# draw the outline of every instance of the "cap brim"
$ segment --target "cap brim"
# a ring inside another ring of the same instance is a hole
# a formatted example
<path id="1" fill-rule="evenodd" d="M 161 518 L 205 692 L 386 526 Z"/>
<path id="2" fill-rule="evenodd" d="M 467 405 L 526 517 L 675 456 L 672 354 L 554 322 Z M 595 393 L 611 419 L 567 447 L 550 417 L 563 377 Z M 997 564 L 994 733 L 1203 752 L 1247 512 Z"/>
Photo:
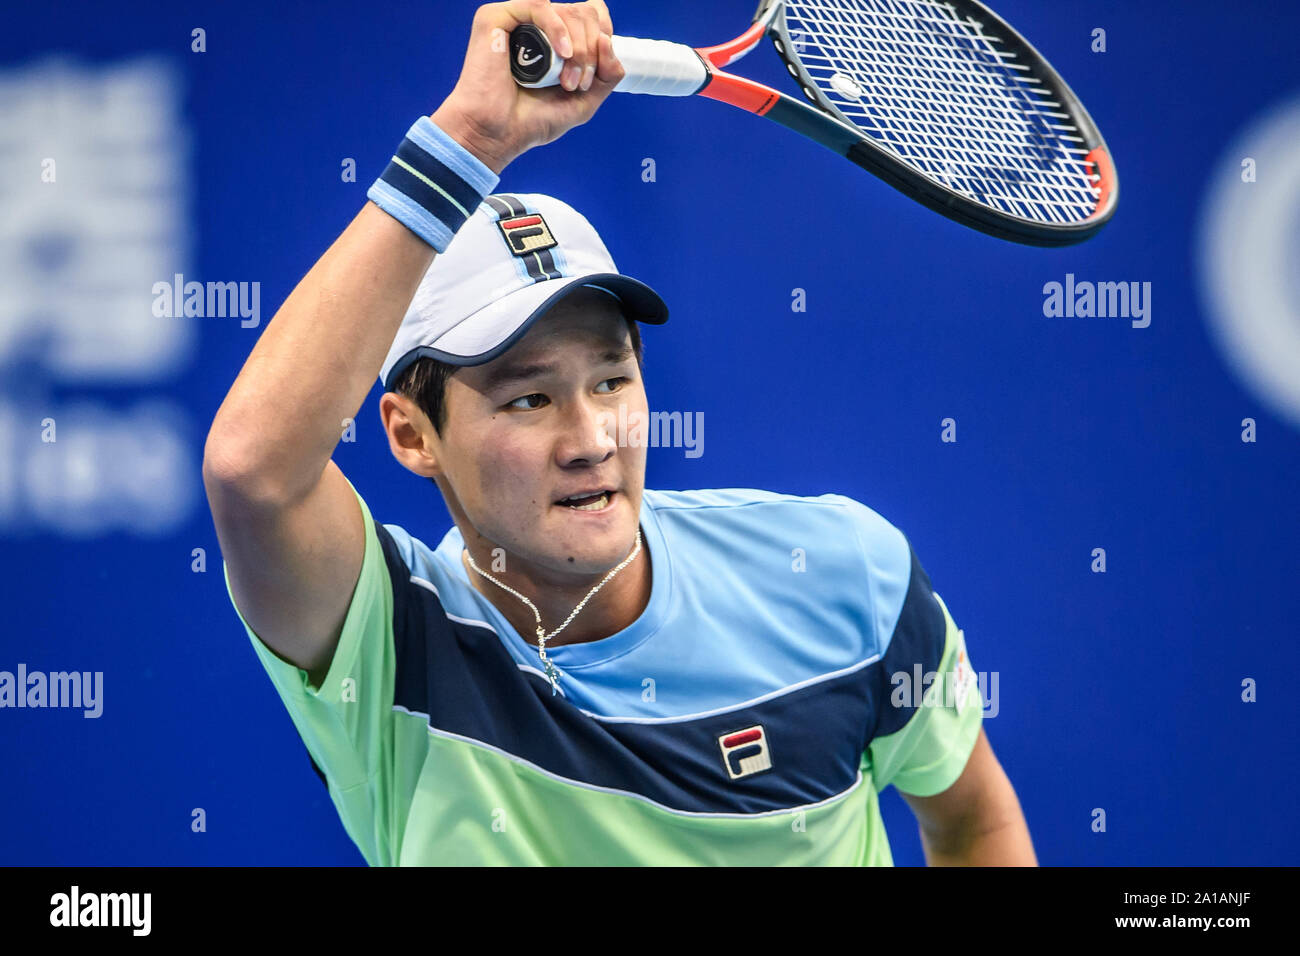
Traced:
<path id="1" fill-rule="evenodd" d="M 545 280 L 515 291 L 477 311 L 430 343 L 413 349 L 401 358 L 390 371 L 386 385 L 389 390 L 398 376 L 418 358 L 427 356 L 452 365 L 471 366 L 487 363 L 505 352 L 526 334 L 531 325 L 577 288 L 588 286 L 598 287 L 616 296 L 628 317 L 647 324 L 662 324 L 668 320 L 668 307 L 655 291 L 640 281 L 615 273 L 598 273 L 574 278 Z"/>

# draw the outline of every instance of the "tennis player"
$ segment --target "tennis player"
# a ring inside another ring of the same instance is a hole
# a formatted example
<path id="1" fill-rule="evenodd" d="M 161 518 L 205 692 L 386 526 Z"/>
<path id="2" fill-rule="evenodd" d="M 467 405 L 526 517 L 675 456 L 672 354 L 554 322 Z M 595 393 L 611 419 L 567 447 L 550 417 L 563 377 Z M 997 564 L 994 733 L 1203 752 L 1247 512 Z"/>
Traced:
<path id="1" fill-rule="evenodd" d="M 601 0 L 572 4 L 511 0 L 478 8 L 461 77 L 440 108 L 411 127 L 363 208 L 290 295 L 263 333 L 217 414 L 206 442 L 203 472 L 232 602 L 332 797 L 346 830 L 370 864 L 892 864 L 876 795 L 892 783 L 915 812 L 929 864 L 1035 864 L 1020 805 L 981 728 L 982 702 L 960 632 L 902 533 L 866 505 L 837 494 L 803 497 L 757 490 L 645 490 L 646 438 L 621 441 L 617 422 L 647 421 L 639 325 L 663 323 L 669 312 L 657 292 L 618 271 L 588 219 L 552 196 L 493 192 L 510 160 L 588 120 L 624 73 L 612 52 L 610 15 Z M 434 549 L 395 524 L 382 524 L 330 458 L 346 421 L 356 414 L 377 375 L 385 388 L 379 407 L 392 453 L 407 470 L 437 483 L 455 523 Z M 559 89 L 521 91 L 508 71 L 505 35 L 534 21 L 570 62 Z"/>

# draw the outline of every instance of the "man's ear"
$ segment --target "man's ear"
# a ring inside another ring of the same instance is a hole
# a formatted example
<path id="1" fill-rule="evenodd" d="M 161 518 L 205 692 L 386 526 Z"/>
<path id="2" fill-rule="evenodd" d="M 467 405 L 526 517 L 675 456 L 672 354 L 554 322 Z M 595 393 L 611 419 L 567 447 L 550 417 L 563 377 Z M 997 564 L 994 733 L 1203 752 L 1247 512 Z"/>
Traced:
<path id="1" fill-rule="evenodd" d="M 437 458 L 438 452 L 436 432 L 428 418 L 415 402 L 406 396 L 390 391 L 381 395 L 379 408 L 382 422 L 389 441 L 391 451 L 398 462 L 415 474 L 423 477 L 434 478 L 441 473 Z"/>

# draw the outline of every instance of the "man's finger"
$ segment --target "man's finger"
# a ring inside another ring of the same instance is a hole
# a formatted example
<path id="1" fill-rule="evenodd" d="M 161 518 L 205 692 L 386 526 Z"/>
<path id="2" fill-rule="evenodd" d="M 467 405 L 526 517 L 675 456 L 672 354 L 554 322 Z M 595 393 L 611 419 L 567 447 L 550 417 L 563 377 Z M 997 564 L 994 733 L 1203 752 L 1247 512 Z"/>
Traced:
<path id="1" fill-rule="evenodd" d="M 579 89 L 585 92 L 590 88 L 598 67 L 599 57 L 599 42 L 601 31 L 597 8 L 588 3 L 584 3 L 575 8 L 584 23 L 586 47 Z"/>
<path id="2" fill-rule="evenodd" d="M 609 11 L 603 0 L 588 0 L 590 6 L 596 10 L 598 22 L 601 32 L 612 36 L 614 32 Z"/>
<path id="3" fill-rule="evenodd" d="M 508 30 L 522 23 L 533 23 L 540 27 L 555 51 L 563 60 L 573 56 L 574 44 L 568 28 L 558 9 L 547 0 L 506 0 L 506 2 L 491 6 L 497 6 L 513 20 L 513 24 L 501 24 Z"/>
<path id="4" fill-rule="evenodd" d="M 588 25 L 580 14 L 571 7 L 565 7 L 566 27 L 572 40 L 573 56 L 565 58 L 569 60 L 560 75 L 560 81 L 563 88 L 571 92 L 577 90 L 582 76 L 582 72 L 589 60 L 587 31 Z"/>
<path id="5" fill-rule="evenodd" d="M 613 50 L 612 37 L 608 34 L 601 33 L 599 40 L 599 62 L 596 77 L 599 82 L 613 86 L 623 79 L 625 71 L 621 63 L 617 58 Z"/>

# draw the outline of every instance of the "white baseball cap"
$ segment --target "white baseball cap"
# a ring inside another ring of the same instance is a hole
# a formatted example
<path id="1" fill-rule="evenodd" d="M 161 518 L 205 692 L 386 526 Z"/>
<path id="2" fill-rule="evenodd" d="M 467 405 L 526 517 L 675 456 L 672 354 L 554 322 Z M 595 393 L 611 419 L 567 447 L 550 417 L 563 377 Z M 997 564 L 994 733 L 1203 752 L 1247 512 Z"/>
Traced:
<path id="1" fill-rule="evenodd" d="M 615 296 L 628 318 L 659 325 L 668 319 L 668 308 L 656 292 L 640 281 L 620 274 L 600 237 L 586 218 L 562 201 L 541 194 L 495 194 L 486 197 L 452 239 L 445 252 L 436 257 L 420 283 L 381 369 L 381 384 L 389 391 L 402 372 L 423 355 L 461 367 L 483 364 L 505 352 L 523 336 L 533 323 L 577 287 L 594 287 Z"/>

